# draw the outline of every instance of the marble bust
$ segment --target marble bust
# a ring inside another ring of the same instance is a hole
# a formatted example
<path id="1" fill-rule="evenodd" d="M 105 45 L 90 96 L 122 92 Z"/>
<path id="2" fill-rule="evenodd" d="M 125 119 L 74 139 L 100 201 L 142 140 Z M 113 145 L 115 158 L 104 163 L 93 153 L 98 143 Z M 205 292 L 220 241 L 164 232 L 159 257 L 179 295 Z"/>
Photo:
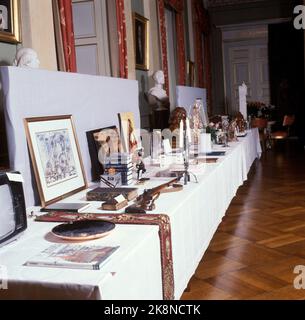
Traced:
<path id="1" fill-rule="evenodd" d="M 29 48 L 22 48 L 17 51 L 16 56 L 14 61 L 13 66 L 23 67 L 32 68 L 39 68 L 40 63 L 37 53 L 33 49 Z"/>
<path id="2" fill-rule="evenodd" d="M 160 100 L 166 99 L 167 98 L 167 94 L 165 90 L 163 88 L 164 82 L 165 84 L 165 79 L 164 74 L 162 70 L 158 70 L 160 71 L 155 72 L 153 76 L 153 80 L 155 81 L 155 86 L 149 90 L 148 94 L 152 95 L 156 97 Z"/>
<path id="3" fill-rule="evenodd" d="M 166 109 L 169 107 L 169 98 L 166 92 L 163 88 L 165 81 L 164 72 L 161 70 L 155 72 L 153 76 L 153 80 L 155 81 L 155 86 L 150 89 L 146 95 L 148 103 L 152 108 L 157 107 L 157 110 L 161 110 Z"/>
<path id="4" fill-rule="evenodd" d="M 149 91 L 145 93 L 145 97 L 148 104 L 150 108 L 150 127 L 153 131 L 153 129 L 159 129 L 164 130 L 162 129 L 168 128 L 168 124 L 170 109 L 170 102 L 167 93 L 163 88 L 165 81 L 164 71 L 160 70 L 154 73 L 152 77 L 155 83 L 153 87 Z"/>

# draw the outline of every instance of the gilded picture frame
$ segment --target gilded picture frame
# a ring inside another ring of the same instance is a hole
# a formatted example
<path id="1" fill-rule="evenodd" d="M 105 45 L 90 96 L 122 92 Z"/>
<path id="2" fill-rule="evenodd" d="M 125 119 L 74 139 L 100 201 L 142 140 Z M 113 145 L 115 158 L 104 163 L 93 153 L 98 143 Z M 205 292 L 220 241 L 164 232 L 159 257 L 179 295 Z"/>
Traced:
<path id="1" fill-rule="evenodd" d="M 133 13 L 133 25 L 134 37 L 135 57 L 135 61 L 136 69 L 147 71 L 149 70 L 149 20 L 146 18 L 142 16 L 137 13 Z"/>
<path id="2" fill-rule="evenodd" d="M 87 182 L 85 174 L 84 167 L 76 134 L 74 123 L 71 115 L 65 115 L 61 116 L 57 116 L 30 118 L 24 119 L 24 123 L 29 150 L 31 159 L 42 207 L 55 203 L 87 188 Z"/>
<path id="3" fill-rule="evenodd" d="M 13 43 L 21 43 L 21 34 L 20 11 L 20 0 L 0 0 L 0 41 L 4 42 Z"/>

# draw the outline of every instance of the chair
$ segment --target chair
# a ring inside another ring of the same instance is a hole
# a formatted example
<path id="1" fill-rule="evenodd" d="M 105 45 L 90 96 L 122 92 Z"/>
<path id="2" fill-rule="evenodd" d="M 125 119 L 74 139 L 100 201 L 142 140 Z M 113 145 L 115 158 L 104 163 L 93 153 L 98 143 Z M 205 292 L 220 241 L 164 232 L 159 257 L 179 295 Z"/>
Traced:
<path id="1" fill-rule="evenodd" d="M 252 128 L 258 128 L 259 132 L 260 140 L 262 146 L 262 150 L 265 151 L 266 151 L 266 145 L 268 138 L 267 130 L 268 124 L 268 120 L 263 118 L 254 118 L 253 120 L 252 118 L 251 124 Z"/>
<path id="2" fill-rule="evenodd" d="M 285 115 L 284 117 L 282 127 L 283 125 L 283 130 L 276 131 L 272 133 L 271 132 L 270 139 L 272 142 L 273 147 L 274 147 L 275 141 L 285 141 L 286 143 L 286 149 L 288 146 L 288 152 L 289 150 L 290 144 L 288 144 L 288 141 L 293 139 L 293 137 L 291 135 L 291 127 L 295 122 L 295 115 Z"/>
<path id="3" fill-rule="evenodd" d="M 283 124 L 284 130 L 282 130 L 271 133 L 271 139 L 274 140 L 281 140 L 286 139 L 290 137 L 290 129 L 293 124 L 294 124 L 295 120 L 295 115 L 285 115 L 284 117 Z"/>

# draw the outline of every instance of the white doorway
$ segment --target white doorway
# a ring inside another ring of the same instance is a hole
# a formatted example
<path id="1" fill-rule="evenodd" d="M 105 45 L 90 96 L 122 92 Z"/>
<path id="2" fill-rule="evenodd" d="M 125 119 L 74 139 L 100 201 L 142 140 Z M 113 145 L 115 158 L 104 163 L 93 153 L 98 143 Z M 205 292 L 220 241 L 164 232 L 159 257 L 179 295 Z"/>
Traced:
<path id="1" fill-rule="evenodd" d="M 267 25 L 247 29 L 245 26 L 232 30 L 232 28 L 223 32 L 223 36 L 224 46 L 223 45 L 224 59 L 225 88 L 226 96 L 226 109 L 228 113 L 233 113 L 239 110 L 239 87 L 244 81 L 248 87 L 248 101 L 258 101 L 270 104 L 269 62 L 268 55 L 268 30 Z"/>

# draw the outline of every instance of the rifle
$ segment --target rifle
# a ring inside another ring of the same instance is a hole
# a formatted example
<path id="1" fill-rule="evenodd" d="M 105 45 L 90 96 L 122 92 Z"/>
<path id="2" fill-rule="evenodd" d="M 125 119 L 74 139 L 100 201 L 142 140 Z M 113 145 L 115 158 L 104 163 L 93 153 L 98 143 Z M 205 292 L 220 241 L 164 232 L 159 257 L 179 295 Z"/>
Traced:
<path id="1" fill-rule="evenodd" d="M 146 214 L 146 211 L 152 211 L 156 208 L 155 203 L 158 198 L 159 198 L 161 193 L 165 193 L 181 191 L 184 187 L 180 184 L 177 183 L 181 180 L 181 176 L 180 176 L 166 183 L 154 188 L 144 190 L 143 194 L 138 197 L 133 205 L 130 206 L 125 209 L 125 213 L 130 214 Z"/>

